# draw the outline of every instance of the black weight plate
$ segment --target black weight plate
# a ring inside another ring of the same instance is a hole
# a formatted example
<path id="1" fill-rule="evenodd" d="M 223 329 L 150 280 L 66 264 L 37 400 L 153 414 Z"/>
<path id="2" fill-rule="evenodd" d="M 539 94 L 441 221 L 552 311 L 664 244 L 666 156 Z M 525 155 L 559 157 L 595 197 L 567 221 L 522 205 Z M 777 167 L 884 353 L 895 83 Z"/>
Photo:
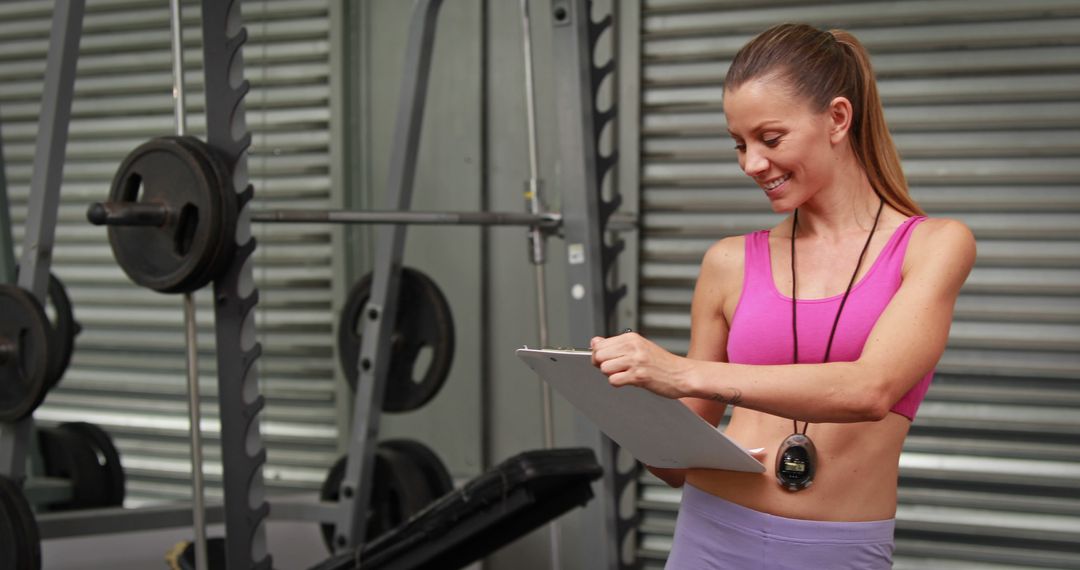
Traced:
<path id="1" fill-rule="evenodd" d="M 200 139 L 190 136 L 170 137 L 184 146 L 196 156 L 208 171 L 213 173 L 217 182 L 217 186 L 221 191 L 217 193 L 222 210 L 220 233 L 221 238 L 213 255 L 207 259 L 205 274 L 198 276 L 198 281 L 211 282 L 226 269 L 235 252 L 236 246 L 236 237 L 235 233 L 238 213 L 237 197 L 232 182 L 231 174 L 218 152 Z"/>
<path id="2" fill-rule="evenodd" d="M 391 342 L 390 368 L 382 409 L 389 412 L 402 412 L 418 409 L 436 396 L 449 374 L 455 342 L 453 320 L 448 301 L 434 281 L 420 271 L 402 267 L 396 320 Z M 355 391 L 358 379 L 358 361 L 362 341 L 363 319 L 371 294 L 372 276 L 369 274 L 359 281 L 350 293 L 340 316 L 338 342 L 340 361 L 346 378 Z M 420 353 L 425 348 L 430 349 L 430 362 L 425 370 L 416 370 Z"/>
<path id="3" fill-rule="evenodd" d="M 5 476 L 0 475 L 0 568 L 15 570 L 41 570 L 41 560 L 40 537 L 36 521 L 28 503 L 20 487 Z"/>
<path id="4" fill-rule="evenodd" d="M 389 480 L 391 473 L 381 452 L 377 450 L 373 472 L 373 480 L 372 497 L 367 515 L 365 535 L 368 541 L 397 526 L 401 521 L 400 508 L 389 501 L 388 490 L 392 484 Z M 340 488 L 343 480 L 347 457 L 343 456 L 330 469 L 320 491 L 321 501 L 338 502 L 340 494 Z M 321 530 L 325 544 L 330 552 L 336 551 L 333 545 L 335 527 L 334 523 L 321 523 Z"/>
<path id="5" fill-rule="evenodd" d="M 390 442 L 380 442 L 376 450 L 372 486 L 372 495 L 367 516 L 366 541 L 370 541 L 395 528 L 428 505 L 441 494 L 434 494 L 424 472 L 409 454 L 400 450 L 401 445 Z M 321 501 L 337 502 L 346 464 L 346 457 L 341 457 L 330 469 L 320 491 Z M 333 543 L 335 525 L 331 523 L 322 523 L 321 528 L 325 544 L 332 553 L 335 549 Z"/>
<path id="6" fill-rule="evenodd" d="M 437 497 L 433 494 L 424 474 L 419 467 L 407 453 L 380 443 L 380 450 L 385 457 L 392 474 L 389 492 L 391 502 L 399 508 L 400 518 L 399 524 L 405 521 L 428 505 Z"/>
<path id="7" fill-rule="evenodd" d="M 195 291 L 213 279 L 212 266 L 219 261 L 224 241 L 231 241 L 222 234 L 228 213 L 224 205 L 233 192 L 223 192 L 219 175 L 191 145 L 174 137 L 163 137 L 148 141 L 137 148 L 122 162 L 114 178 L 109 201 L 116 203 L 158 203 L 168 207 L 170 214 L 166 223 L 159 227 L 131 226 L 109 226 L 108 233 L 111 247 L 120 266 L 134 283 L 165 293 Z"/>
<path id="8" fill-rule="evenodd" d="M 106 472 L 99 460 L 94 444 L 82 434 L 70 430 L 57 428 L 46 428 L 38 430 L 38 440 L 44 465 L 46 476 L 68 479 L 71 485 L 72 493 L 69 501 L 48 505 L 48 510 L 58 511 L 109 506 L 107 502 L 111 490 Z"/>
<path id="9" fill-rule="evenodd" d="M 421 473 L 428 488 L 432 499 L 436 499 L 453 490 L 453 480 L 445 465 L 435 452 L 419 441 L 407 439 L 396 439 L 382 442 L 379 444 L 406 455 L 417 470 Z"/>
<path id="10" fill-rule="evenodd" d="M 54 340 L 55 352 L 49 357 L 50 365 L 49 375 L 51 388 L 59 383 L 69 364 L 73 353 L 75 336 L 81 331 L 81 325 L 74 320 L 73 309 L 65 288 L 60 280 L 55 275 L 50 274 L 47 297 L 52 306 L 53 317 L 51 321 Z"/>
<path id="11" fill-rule="evenodd" d="M 50 379 L 50 388 L 59 383 L 69 364 L 74 348 L 74 339 L 81 331 L 81 325 L 75 321 L 72 306 L 65 287 L 55 274 L 50 273 L 47 294 L 46 315 L 50 312 L 50 304 L 52 316 L 50 320 L 53 338 L 50 347 L 48 378 Z M 15 273 L 18 275 L 18 266 Z"/>
<path id="12" fill-rule="evenodd" d="M 86 422 L 70 422 L 59 425 L 59 429 L 75 433 L 86 440 L 93 446 L 104 476 L 105 484 L 101 506 L 122 506 L 126 493 L 126 478 L 123 470 L 119 453 L 112 439 L 106 431 L 97 425 Z"/>
<path id="13" fill-rule="evenodd" d="M 37 299 L 30 293 L 14 285 L 2 284 L 0 288 L 0 341 L 3 354 L 0 358 L 0 421 L 16 421 L 32 413 L 42 402 L 49 388 L 48 357 L 52 337 L 46 314 Z"/>

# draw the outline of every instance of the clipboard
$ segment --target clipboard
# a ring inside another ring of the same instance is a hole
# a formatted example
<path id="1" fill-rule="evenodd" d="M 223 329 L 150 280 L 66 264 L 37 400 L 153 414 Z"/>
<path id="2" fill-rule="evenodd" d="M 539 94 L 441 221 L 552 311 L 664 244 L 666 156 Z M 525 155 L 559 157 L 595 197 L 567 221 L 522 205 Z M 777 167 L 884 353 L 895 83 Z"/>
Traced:
<path id="1" fill-rule="evenodd" d="M 707 468 L 764 473 L 765 467 L 744 449 L 679 401 L 662 397 L 642 388 L 631 386 L 616 388 L 610 385 L 606 376 L 591 363 L 591 350 L 533 349 L 525 347 L 516 351 L 517 355 L 544 380 L 594 423 L 600 430 L 644 464 L 662 468 Z"/>

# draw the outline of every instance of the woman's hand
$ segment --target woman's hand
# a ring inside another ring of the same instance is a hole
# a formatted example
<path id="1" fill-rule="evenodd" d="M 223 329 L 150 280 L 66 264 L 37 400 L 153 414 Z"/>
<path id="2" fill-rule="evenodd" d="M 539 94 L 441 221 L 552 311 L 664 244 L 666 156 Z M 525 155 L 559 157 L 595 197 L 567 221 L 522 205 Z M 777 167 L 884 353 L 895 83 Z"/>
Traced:
<path id="1" fill-rule="evenodd" d="M 691 395 L 691 382 L 693 367 L 688 359 L 674 355 L 636 333 L 630 332 L 607 338 L 595 337 L 589 342 L 592 350 L 592 361 L 609 379 L 611 385 L 617 387 L 628 385 L 639 386 L 662 396 L 674 399 Z"/>

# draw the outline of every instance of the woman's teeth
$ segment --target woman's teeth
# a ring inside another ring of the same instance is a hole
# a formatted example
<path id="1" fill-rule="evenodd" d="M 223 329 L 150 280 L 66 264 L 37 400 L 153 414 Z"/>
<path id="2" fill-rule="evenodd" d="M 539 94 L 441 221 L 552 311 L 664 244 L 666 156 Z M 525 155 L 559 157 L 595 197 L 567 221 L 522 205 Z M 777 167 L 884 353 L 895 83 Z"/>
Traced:
<path id="1" fill-rule="evenodd" d="M 790 178 L 790 174 L 784 176 L 781 178 L 771 182 L 764 184 L 763 187 L 766 190 L 770 190 L 774 189 L 785 182 Z"/>

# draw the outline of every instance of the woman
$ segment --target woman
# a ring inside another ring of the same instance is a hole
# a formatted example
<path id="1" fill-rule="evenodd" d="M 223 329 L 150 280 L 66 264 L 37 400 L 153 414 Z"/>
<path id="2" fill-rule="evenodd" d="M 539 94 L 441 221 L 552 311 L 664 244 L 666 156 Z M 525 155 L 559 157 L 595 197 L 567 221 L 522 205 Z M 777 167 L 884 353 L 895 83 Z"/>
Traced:
<path id="1" fill-rule="evenodd" d="M 683 359 L 633 333 L 593 340 L 594 361 L 616 386 L 635 385 L 683 402 L 715 426 L 729 406 L 734 407 L 725 434 L 754 452 L 767 468 L 764 474 L 702 469 L 650 469 L 671 486 L 685 486 L 668 568 L 801 568 L 887 568 L 891 566 L 899 457 L 908 429 L 945 347 L 957 294 L 976 259 L 972 233 L 959 221 L 927 218 L 910 196 L 884 118 L 867 52 L 850 33 L 786 24 L 765 31 L 740 50 L 725 76 L 723 107 L 742 169 L 762 188 L 774 211 L 792 214 L 770 230 L 719 240 L 705 255 L 693 297 L 690 350 Z"/>

